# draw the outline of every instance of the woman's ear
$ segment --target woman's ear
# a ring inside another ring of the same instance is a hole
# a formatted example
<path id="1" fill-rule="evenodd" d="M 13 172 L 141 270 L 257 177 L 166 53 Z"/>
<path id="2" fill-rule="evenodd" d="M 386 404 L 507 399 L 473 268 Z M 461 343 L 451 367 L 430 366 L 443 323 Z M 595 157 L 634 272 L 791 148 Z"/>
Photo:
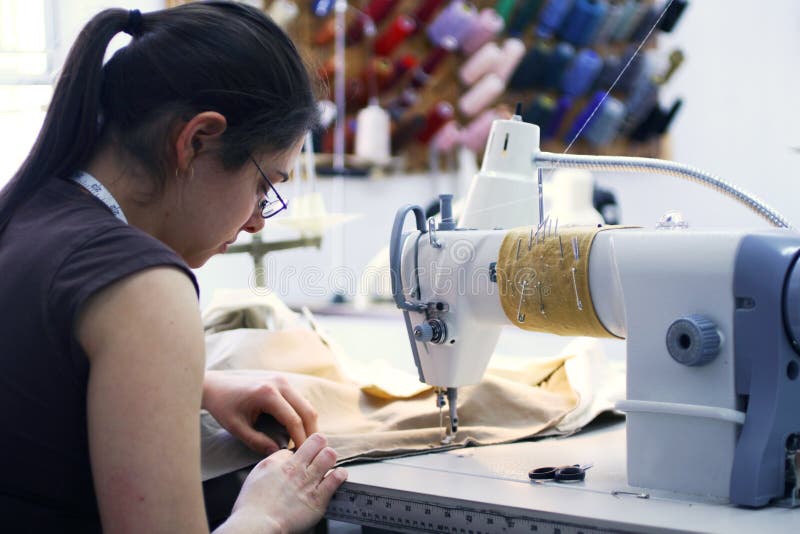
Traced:
<path id="1" fill-rule="evenodd" d="M 191 165 L 193 160 L 203 151 L 216 144 L 227 127 L 227 122 L 224 116 L 218 112 L 206 111 L 198 114 L 193 117 L 181 127 L 175 140 L 175 148 L 177 171 L 186 171 Z"/>

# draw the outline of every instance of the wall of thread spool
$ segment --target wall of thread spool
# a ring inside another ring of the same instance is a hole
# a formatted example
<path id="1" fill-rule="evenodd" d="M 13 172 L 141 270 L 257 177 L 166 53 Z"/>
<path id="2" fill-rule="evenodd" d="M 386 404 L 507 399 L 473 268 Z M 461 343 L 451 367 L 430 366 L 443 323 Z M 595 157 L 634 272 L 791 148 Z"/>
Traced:
<path id="1" fill-rule="evenodd" d="M 558 152 L 613 154 L 665 157 L 664 137 L 681 104 L 680 100 L 662 108 L 657 94 L 683 60 L 682 52 L 657 50 L 658 33 L 673 29 L 687 4 L 685 0 L 550 0 L 348 0 L 341 29 L 335 24 L 335 0 L 265 0 L 263 7 L 297 42 L 325 90 L 331 113 L 336 109 L 335 79 L 336 75 L 335 41 L 338 31 L 344 33 L 344 103 L 346 120 L 344 129 L 346 165 L 369 172 L 388 167 L 410 172 L 428 171 L 434 158 L 443 163 L 458 146 L 467 146 L 480 157 L 493 119 L 510 117 L 517 103 L 522 103 L 522 119 L 540 125 L 543 150 Z M 319 166 L 328 167 L 335 147 L 334 122 L 316 137 Z"/>

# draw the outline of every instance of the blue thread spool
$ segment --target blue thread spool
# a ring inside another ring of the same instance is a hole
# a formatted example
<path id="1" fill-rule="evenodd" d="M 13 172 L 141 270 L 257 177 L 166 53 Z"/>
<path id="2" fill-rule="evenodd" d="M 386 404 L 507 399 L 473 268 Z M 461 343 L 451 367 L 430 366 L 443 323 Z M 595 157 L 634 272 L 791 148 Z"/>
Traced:
<path id="1" fill-rule="evenodd" d="M 548 58 L 547 63 L 541 81 L 541 86 L 546 89 L 550 89 L 554 90 L 559 88 L 565 71 L 567 67 L 573 60 L 575 56 L 575 50 L 573 46 L 565 42 L 560 42 L 555 48 Z"/>
<path id="2" fill-rule="evenodd" d="M 633 85 L 640 76 L 644 63 L 642 54 L 636 54 L 636 45 L 629 45 L 624 54 L 621 60 L 622 67 L 627 66 L 623 73 L 620 68 L 621 75 L 616 85 L 615 89 L 622 92 L 630 92 Z"/>
<path id="3" fill-rule="evenodd" d="M 334 0 L 312 0 L 312 10 L 315 16 L 320 17 L 324 17 L 328 15 L 331 11 L 333 7 Z"/>
<path id="4" fill-rule="evenodd" d="M 523 121 L 540 126 L 540 132 L 548 127 L 555 116 L 557 110 L 556 103 L 552 98 L 546 95 L 539 95 L 522 114 Z"/>
<path id="5" fill-rule="evenodd" d="M 631 37 L 631 35 L 645 14 L 650 5 L 644 3 L 640 0 L 635 0 L 625 4 L 626 10 L 624 15 L 612 38 L 616 42 L 627 42 Z"/>
<path id="6" fill-rule="evenodd" d="M 565 117 L 573 105 L 573 99 L 568 96 L 562 96 L 557 102 L 554 114 L 549 124 L 544 128 L 540 130 L 542 139 L 551 139 L 557 136 L 563 123 Z"/>
<path id="7" fill-rule="evenodd" d="M 660 14 L 659 10 L 654 7 L 650 7 L 645 14 L 638 25 L 633 32 L 631 38 L 635 42 L 642 42 L 647 37 L 651 30 L 656 30 L 655 26 Z"/>
<path id="8" fill-rule="evenodd" d="M 548 58 L 552 52 L 552 47 L 546 43 L 539 41 L 523 58 L 512 75 L 508 83 L 508 89 L 521 90 L 532 88 L 540 83 Z"/>
<path id="9" fill-rule="evenodd" d="M 668 33 L 673 30 L 689 2 L 686 0 L 673 0 L 668 7 L 659 24 L 659 29 Z"/>
<path id="10" fill-rule="evenodd" d="M 590 49 L 583 49 L 578 53 L 573 61 L 564 73 L 562 81 L 562 90 L 566 95 L 577 97 L 582 95 L 591 88 L 602 68 L 603 64 L 603 60 L 597 53 Z"/>
<path id="11" fill-rule="evenodd" d="M 542 39 L 549 39 L 557 32 L 563 23 L 572 5 L 573 0 L 548 0 L 547 4 L 543 7 L 539 19 L 539 24 L 536 30 L 536 35 Z"/>
<path id="12" fill-rule="evenodd" d="M 608 5 L 605 0 L 577 0 L 561 28 L 559 34 L 562 39 L 571 43 L 578 47 L 584 47 L 591 43 L 608 10 Z"/>
<path id="13" fill-rule="evenodd" d="M 593 87 L 596 90 L 609 90 L 621 71 L 623 66 L 621 60 L 618 56 L 612 54 L 605 57 L 602 67 Z"/>
<path id="14" fill-rule="evenodd" d="M 542 4 L 542 0 L 528 0 L 518 8 L 508 28 L 509 35 L 514 36 L 521 36 L 524 32 L 534 19 Z"/>
<path id="15" fill-rule="evenodd" d="M 600 24 L 598 30 L 593 39 L 592 45 L 597 46 L 604 46 L 608 44 L 614 31 L 619 24 L 624 8 L 624 4 L 610 4 L 603 19 Z"/>
<path id="16" fill-rule="evenodd" d="M 626 109 L 624 104 L 614 97 L 608 96 L 592 118 L 584 130 L 583 135 L 586 140 L 593 145 L 599 147 L 604 147 L 611 143 L 617 136 L 626 113 Z"/>
<path id="17" fill-rule="evenodd" d="M 581 127 L 585 129 L 585 125 L 589 119 L 594 109 L 600 105 L 607 94 L 603 91 L 597 91 L 586 105 L 576 116 L 571 126 L 565 139 L 566 142 L 571 143 L 581 131 Z"/>

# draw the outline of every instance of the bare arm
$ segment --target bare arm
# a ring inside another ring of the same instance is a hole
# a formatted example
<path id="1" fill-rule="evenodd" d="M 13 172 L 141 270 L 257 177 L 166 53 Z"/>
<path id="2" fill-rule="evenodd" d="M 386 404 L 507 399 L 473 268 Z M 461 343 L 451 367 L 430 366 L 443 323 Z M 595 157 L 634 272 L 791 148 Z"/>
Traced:
<path id="1" fill-rule="evenodd" d="M 194 291 L 186 276 L 173 268 L 153 268 L 117 282 L 89 300 L 77 321 L 77 335 L 90 360 L 87 413 L 91 464 L 104 532 L 207 532 L 200 476 L 200 436 L 198 414 L 201 404 L 204 362 L 204 337 Z M 332 469 L 337 455 L 318 434 L 305 440 L 294 455 L 284 449 L 262 461 L 247 479 L 230 518 L 219 532 L 293 532 L 309 528 L 322 517 L 331 495 L 348 476 L 343 468 Z"/>
<path id="2" fill-rule="evenodd" d="M 88 427 L 91 463 L 103 528 L 107 532 L 207 532 L 201 486 L 198 411 L 200 406 L 204 363 L 204 349 L 202 328 L 193 287 L 187 277 L 174 268 L 150 269 L 124 279 L 105 289 L 88 301 L 77 322 L 77 336 L 91 361 L 87 398 Z"/>

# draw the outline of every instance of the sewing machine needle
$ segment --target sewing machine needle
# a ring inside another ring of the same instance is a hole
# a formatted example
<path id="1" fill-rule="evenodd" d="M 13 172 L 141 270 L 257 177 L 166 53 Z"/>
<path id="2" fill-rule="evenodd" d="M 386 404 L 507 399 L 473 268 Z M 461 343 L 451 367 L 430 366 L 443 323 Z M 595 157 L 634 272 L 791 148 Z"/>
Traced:
<path id="1" fill-rule="evenodd" d="M 576 273 L 576 268 L 573 266 L 571 269 L 572 276 L 576 299 L 577 307 L 579 311 L 582 311 L 582 303 L 579 297 L 578 288 L 577 290 Z"/>

